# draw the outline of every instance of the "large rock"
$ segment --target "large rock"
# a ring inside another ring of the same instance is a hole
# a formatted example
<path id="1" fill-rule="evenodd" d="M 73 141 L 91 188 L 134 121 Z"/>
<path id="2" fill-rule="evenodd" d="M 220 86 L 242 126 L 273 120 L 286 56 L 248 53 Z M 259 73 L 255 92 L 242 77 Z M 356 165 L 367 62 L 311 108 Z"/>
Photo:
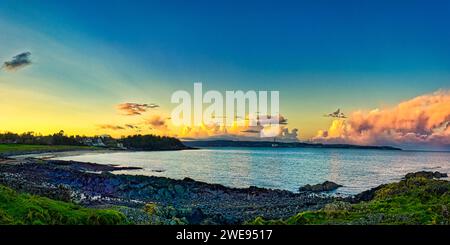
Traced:
<path id="1" fill-rule="evenodd" d="M 442 173 L 437 171 L 433 172 L 429 171 L 421 171 L 417 172 L 411 173 L 406 174 L 405 179 L 409 179 L 412 178 L 421 177 L 429 179 L 438 178 L 444 178 L 448 177 L 447 173 Z"/>
<path id="2" fill-rule="evenodd" d="M 340 187 L 342 187 L 343 186 L 330 181 L 326 181 L 320 184 L 310 185 L 308 184 L 304 186 L 299 188 L 299 192 L 326 192 L 335 190 Z"/>
<path id="3" fill-rule="evenodd" d="M 358 203 L 364 201 L 368 201 L 372 200 L 375 196 L 376 191 L 377 191 L 386 186 L 386 184 L 383 184 L 378 186 L 362 192 L 353 196 L 346 198 L 350 203 Z"/>
<path id="4" fill-rule="evenodd" d="M 175 186 L 174 184 L 173 190 L 174 188 L 174 192 L 176 195 L 181 197 L 184 196 L 185 192 L 184 194 L 185 191 L 183 187 L 183 186 L 176 184 Z"/>
<path id="5" fill-rule="evenodd" d="M 196 224 L 201 224 L 201 223 L 206 217 L 200 208 L 193 208 L 190 213 L 186 216 L 187 220 L 190 223 L 188 224 L 193 224 L 198 225 Z"/>

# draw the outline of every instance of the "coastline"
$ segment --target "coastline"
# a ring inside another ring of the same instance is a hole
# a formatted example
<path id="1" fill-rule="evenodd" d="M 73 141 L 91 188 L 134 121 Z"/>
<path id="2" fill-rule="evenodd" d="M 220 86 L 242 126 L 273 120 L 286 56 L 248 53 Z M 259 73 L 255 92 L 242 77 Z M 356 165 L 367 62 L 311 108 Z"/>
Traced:
<path id="1" fill-rule="evenodd" d="M 283 190 L 261 188 L 252 186 L 247 188 L 235 188 L 222 185 L 197 181 L 189 178 L 179 179 L 173 179 L 164 177 L 120 174 L 113 174 L 116 170 L 139 170 L 139 167 L 123 167 L 118 165 L 48 159 L 52 157 L 94 153 L 102 153 L 119 152 L 116 150 L 90 151 L 74 151 L 42 152 L 31 155 L 16 155 L 12 157 L 0 156 L 0 186 L 6 186 L 20 193 L 28 193 L 66 202 L 74 203 L 86 208 L 117 210 L 125 215 L 126 219 L 134 224 L 245 224 L 249 222 L 253 224 L 277 224 L 278 220 L 283 220 L 284 224 L 289 224 L 289 220 L 300 214 L 325 210 L 336 205 L 341 208 L 340 203 L 351 205 L 372 200 L 375 196 L 375 192 L 391 184 L 384 184 L 372 189 L 364 191 L 354 196 L 342 197 L 330 195 L 326 191 L 310 192 L 294 192 Z M 425 177 L 429 178 L 431 172 L 416 172 L 414 176 Z M 438 178 L 446 178 L 440 174 Z"/>
<path id="2" fill-rule="evenodd" d="M 403 149 L 397 147 L 381 145 L 365 145 L 343 144 L 329 144 L 317 143 L 295 142 L 283 142 L 261 141 L 246 141 L 224 140 L 193 140 L 187 141 L 182 141 L 182 143 L 189 147 L 199 147 L 203 148 L 214 147 L 241 147 L 264 148 L 312 148 L 335 149 L 356 149 L 377 150 L 381 150 L 402 151 Z"/>
<path id="3" fill-rule="evenodd" d="M 337 198 L 325 195 L 306 193 L 295 193 L 283 190 L 275 190 L 255 187 L 243 188 L 232 188 L 217 184 L 211 184 L 186 178 L 178 180 L 163 177 L 114 174 L 110 172 L 124 169 L 113 165 L 104 165 L 71 161 L 50 160 L 33 158 L 23 158 L 19 159 L 3 158 L 0 162 L 0 184 L 7 186 L 17 191 L 40 195 L 59 200 L 74 202 L 86 207 L 119 207 L 127 213 L 140 213 L 148 205 L 155 205 L 159 207 L 177 210 L 201 212 L 202 222 L 212 224 L 238 224 L 261 216 L 271 219 L 288 217 L 302 211 L 319 209 Z"/>

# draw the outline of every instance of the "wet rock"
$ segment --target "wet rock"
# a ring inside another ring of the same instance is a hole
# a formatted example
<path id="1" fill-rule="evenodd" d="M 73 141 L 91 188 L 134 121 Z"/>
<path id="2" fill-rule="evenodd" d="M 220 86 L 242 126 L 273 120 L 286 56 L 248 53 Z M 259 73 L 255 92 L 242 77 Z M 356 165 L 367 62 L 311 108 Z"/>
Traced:
<path id="1" fill-rule="evenodd" d="M 384 187 L 386 185 L 384 184 L 374 188 L 364 191 L 356 195 L 347 198 L 348 201 L 352 203 L 358 203 L 364 201 L 368 201 L 372 200 L 375 196 L 376 191 Z"/>
<path id="2" fill-rule="evenodd" d="M 342 187 L 343 186 L 330 181 L 326 181 L 320 184 L 310 185 L 308 184 L 304 186 L 299 188 L 299 192 L 326 192 L 335 190 L 340 187 Z"/>
<path id="3" fill-rule="evenodd" d="M 190 213 L 186 216 L 186 218 L 189 224 L 199 224 L 205 219 L 205 215 L 204 214 L 200 208 L 193 208 Z"/>
<path id="4" fill-rule="evenodd" d="M 111 178 L 107 181 L 110 183 L 107 183 L 111 186 L 115 187 L 120 185 L 121 183 L 121 181 L 113 176 L 111 176 Z"/>
<path id="5" fill-rule="evenodd" d="M 444 178 L 448 177 L 447 173 L 443 173 L 436 171 L 435 172 L 429 171 L 420 171 L 418 172 L 411 173 L 405 174 L 407 175 L 403 178 L 407 179 L 419 177 L 428 178 L 426 179 L 440 178 Z"/>
<path id="6" fill-rule="evenodd" d="M 183 187 L 183 186 L 177 184 L 177 185 L 174 186 L 174 191 L 176 195 L 183 196 L 185 192 L 184 188 Z"/>
<path id="7" fill-rule="evenodd" d="M 132 213 L 127 216 L 138 223 L 167 224 L 171 223 L 182 224 L 239 224 L 247 220 L 260 216 L 272 219 L 287 218 L 302 211 L 321 208 L 327 203 L 333 201 L 333 197 L 325 196 L 300 194 L 282 190 L 277 190 L 254 187 L 246 188 L 232 188 L 221 185 L 202 182 L 187 178 L 180 180 L 154 176 L 116 175 L 106 171 L 91 171 L 95 170 L 106 170 L 103 166 L 73 162 L 51 162 L 44 160 L 28 159 L 0 163 L 0 183 L 28 193 L 55 197 L 54 193 L 58 193 L 59 199 L 67 199 L 70 193 L 73 201 L 85 206 L 99 206 L 109 205 L 140 209 L 144 207 L 145 203 L 157 203 L 159 211 L 149 221 L 137 214 Z M 65 186 L 58 191 L 58 185 Z"/>
<path id="8" fill-rule="evenodd" d="M 158 190 L 157 195 L 159 198 L 160 199 L 171 199 L 172 197 L 171 193 L 169 192 L 167 188 L 162 188 Z"/>
<path id="9" fill-rule="evenodd" d="M 86 162 L 67 161 L 61 160 L 47 160 L 48 163 L 58 166 L 62 166 L 71 167 L 69 168 L 85 171 L 93 171 L 97 172 L 108 171 L 129 170 L 138 170 L 143 168 L 137 167 L 124 167 L 111 164 L 98 164 Z"/>

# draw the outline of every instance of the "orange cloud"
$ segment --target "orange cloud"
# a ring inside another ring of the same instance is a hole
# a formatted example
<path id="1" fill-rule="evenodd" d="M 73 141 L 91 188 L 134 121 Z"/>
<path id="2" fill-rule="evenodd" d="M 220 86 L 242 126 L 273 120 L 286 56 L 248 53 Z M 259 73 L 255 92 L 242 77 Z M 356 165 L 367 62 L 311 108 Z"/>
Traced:
<path id="1" fill-rule="evenodd" d="M 402 102 L 395 107 L 382 109 L 376 109 L 369 112 L 365 112 L 359 111 L 353 112 L 347 120 L 338 119 L 334 120 L 328 130 L 321 130 L 314 139 L 315 141 L 339 143 L 366 144 L 419 145 L 450 146 L 450 90 L 440 90 L 433 93 L 424 95 Z"/>
<path id="2" fill-rule="evenodd" d="M 157 129 L 167 129 L 166 119 L 159 115 L 155 115 L 150 118 L 151 119 L 146 120 L 146 124 L 148 124 Z"/>
<path id="3" fill-rule="evenodd" d="M 194 127 L 187 126 L 178 128 L 176 136 L 185 139 L 220 139 L 241 140 L 262 141 L 273 140 L 274 137 L 279 141 L 293 142 L 298 141 L 298 130 L 296 129 L 289 130 L 287 127 L 288 121 L 286 117 L 280 115 L 278 118 L 278 124 L 272 124 L 263 125 L 259 124 L 264 120 L 267 120 L 271 117 L 263 116 L 259 116 L 258 119 L 259 123 L 255 126 L 250 126 L 249 120 L 245 119 L 245 125 L 240 126 L 237 122 L 238 119 L 235 120 L 232 126 L 227 126 L 219 124 L 203 124 L 200 126 L 192 126 Z"/>
<path id="4" fill-rule="evenodd" d="M 148 110 L 148 109 L 160 107 L 158 105 L 154 104 L 145 104 L 131 103 L 127 102 L 129 103 L 122 103 L 117 105 L 117 109 L 122 113 L 125 115 L 130 115 L 128 116 L 135 115 L 140 115 Z"/>

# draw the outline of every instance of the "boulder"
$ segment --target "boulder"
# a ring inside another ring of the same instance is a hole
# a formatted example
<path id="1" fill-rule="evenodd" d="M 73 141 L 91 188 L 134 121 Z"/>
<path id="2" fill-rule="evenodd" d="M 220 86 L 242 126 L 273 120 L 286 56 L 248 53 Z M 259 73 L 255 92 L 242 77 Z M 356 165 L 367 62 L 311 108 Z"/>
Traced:
<path id="1" fill-rule="evenodd" d="M 304 186 L 299 188 L 299 192 L 326 192 L 335 190 L 340 187 L 342 187 L 343 186 L 330 181 L 326 181 L 320 184 L 310 185 L 308 184 Z"/>
<path id="2" fill-rule="evenodd" d="M 405 179 L 415 178 L 417 177 L 421 177 L 429 179 L 438 178 L 444 178 L 448 177 L 447 173 L 443 173 L 436 171 L 435 172 L 429 171 L 421 171 L 417 172 L 411 173 L 406 174 Z"/>
<path id="3" fill-rule="evenodd" d="M 368 201 L 372 200 L 375 196 L 376 191 L 377 191 L 386 186 L 386 184 L 381 184 L 383 185 L 378 186 L 362 192 L 353 196 L 347 198 L 347 202 L 348 201 L 351 203 L 358 203 L 364 201 Z"/>
<path id="4" fill-rule="evenodd" d="M 201 223 L 206 217 L 200 208 L 193 208 L 190 213 L 186 216 L 187 221 L 191 224 L 197 225 Z"/>
<path id="5" fill-rule="evenodd" d="M 174 190 L 174 191 L 176 195 L 181 197 L 184 196 L 185 191 L 183 187 L 183 186 L 177 184 L 173 186 Z"/>

